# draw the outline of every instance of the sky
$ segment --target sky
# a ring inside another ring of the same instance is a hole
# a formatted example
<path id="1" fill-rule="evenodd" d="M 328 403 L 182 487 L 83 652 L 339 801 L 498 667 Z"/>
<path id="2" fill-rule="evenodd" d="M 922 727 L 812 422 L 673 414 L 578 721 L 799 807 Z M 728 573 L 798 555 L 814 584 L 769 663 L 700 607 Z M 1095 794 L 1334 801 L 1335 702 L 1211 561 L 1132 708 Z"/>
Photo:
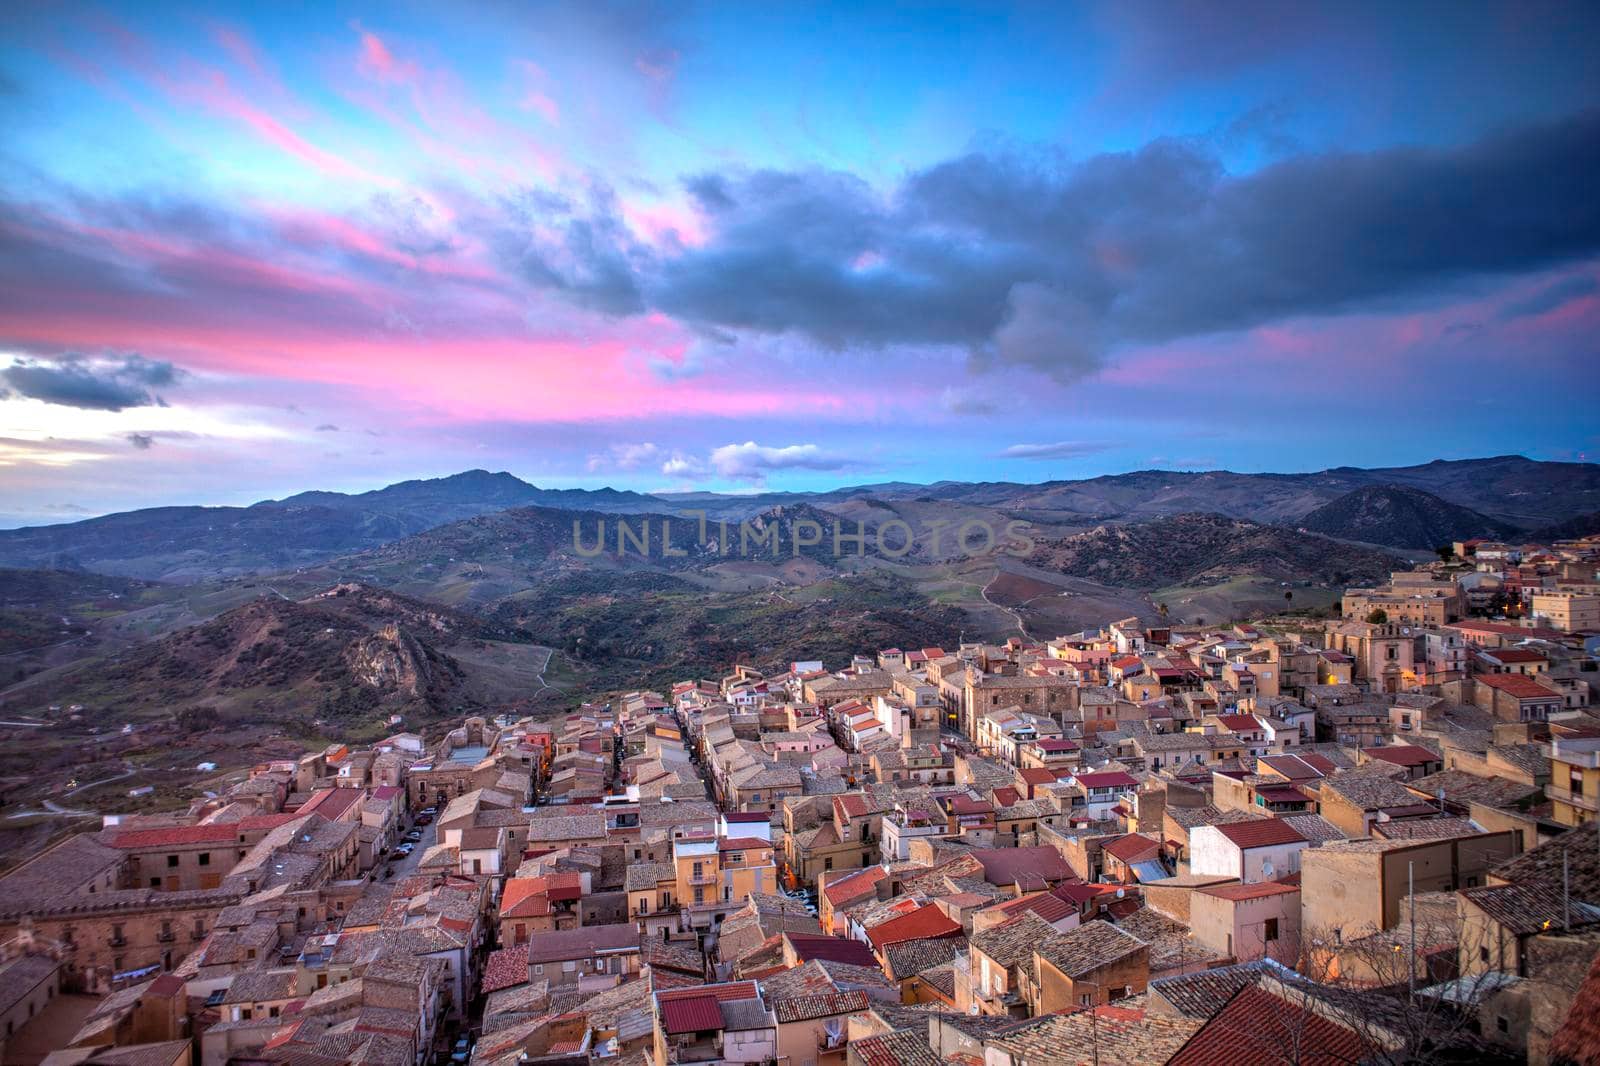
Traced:
<path id="1" fill-rule="evenodd" d="M 1600 4 L 1444 3 L 785 4 L 781 3 L 71 4 L 17 0 L 0 41 L 0 525 L 39 524 L 152 505 L 248 503 L 313 488 L 355 491 L 473 468 L 510 471 L 541 486 L 737 492 L 940 479 L 1038 481 L 1141 469 L 1309 470 L 1503 454 L 1592 462 L 1600 436 Z"/>

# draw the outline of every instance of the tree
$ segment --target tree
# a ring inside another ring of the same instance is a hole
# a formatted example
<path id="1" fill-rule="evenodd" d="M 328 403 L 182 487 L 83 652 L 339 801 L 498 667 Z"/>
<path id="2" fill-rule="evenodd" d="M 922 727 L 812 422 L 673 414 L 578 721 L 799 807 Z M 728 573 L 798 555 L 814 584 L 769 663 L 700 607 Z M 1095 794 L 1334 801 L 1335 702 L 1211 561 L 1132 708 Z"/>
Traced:
<path id="1" fill-rule="evenodd" d="M 1387 623 L 1388 619 L 1387 612 L 1381 608 L 1374 608 L 1366 617 L 1366 622 L 1373 624 L 1382 624 Z"/>
<path id="2" fill-rule="evenodd" d="M 1163 622 L 1167 621 L 1169 614 L 1169 606 L 1165 603 L 1159 603 L 1157 606 L 1157 611 L 1159 616 Z"/>
<path id="3" fill-rule="evenodd" d="M 1286 590 L 1284 594 L 1285 604 L 1285 611 L 1287 612 L 1291 609 L 1293 597 L 1293 593 L 1292 590 Z"/>
<path id="4" fill-rule="evenodd" d="M 1453 545 L 1445 544 L 1434 549 L 1443 563 L 1449 563 L 1455 558 L 1455 551 Z"/>

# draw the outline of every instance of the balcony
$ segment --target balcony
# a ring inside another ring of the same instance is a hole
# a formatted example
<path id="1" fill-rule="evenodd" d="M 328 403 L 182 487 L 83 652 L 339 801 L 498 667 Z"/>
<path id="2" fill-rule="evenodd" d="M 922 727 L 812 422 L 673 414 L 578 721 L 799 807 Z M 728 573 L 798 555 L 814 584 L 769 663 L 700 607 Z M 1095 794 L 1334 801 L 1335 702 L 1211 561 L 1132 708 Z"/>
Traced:
<path id="1" fill-rule="evenodd" d="M 715 885 L 719 883 L 719 875 L 715 873 L 704 873 L 702 874 L 691 874 L 687 879 L 687 883 L 691 885 Z"/>
<path id="2" fill-rule="evenodd" d="M 158 942 L 165 943 L 170 943 L 176 940 L 176 934 L 170 930 L 159 932 L 157 938 Z"/>
<path id="3" fill-rule="evenodd" d="M 1560 801 L 1582 810 L 1596 813 L 1600 813 L 1600 797 L 1575 793 L 1569 789 L 1551 785 L 1547 787 L 1547 797 L 1554 801 Z"/>

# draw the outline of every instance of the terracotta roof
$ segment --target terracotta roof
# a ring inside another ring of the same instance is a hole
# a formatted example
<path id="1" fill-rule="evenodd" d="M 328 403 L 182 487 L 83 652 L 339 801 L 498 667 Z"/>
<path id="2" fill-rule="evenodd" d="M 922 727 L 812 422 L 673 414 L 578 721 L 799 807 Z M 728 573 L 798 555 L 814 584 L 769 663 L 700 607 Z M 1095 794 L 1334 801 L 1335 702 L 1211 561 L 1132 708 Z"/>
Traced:
<path id="1" fill-rule="evenodd" d="M 854 1041 L 849 1046 L 854 1055 L 866 1066 L 945 1066 L 944 1060 L 933 1052 L 928 1042 L 926 1027 L 919 1029 L 896 1030 L 889 1033 Z"/>
<path id="2" fill-rule="evenodd" d="M 1600 954 L 1597 954 L 1569 1007 L 1566 1017 L 1551 1039 L 1549 1050 L 1551 1061 L 1578 1063 L 1600 1063 Z"/>
<path id="3" fill-rule="evenodd" d="M 866 932 L 874 948 L 881 950 L 888 945 L 905 941 L 958 936 L 962 931 L 962 926 L 948 918 L 938 906 L 930 903 L 910 912 L 873 927 Z"/>
<path id="4" fill-rule="evenodd" d="M 529 970 L 527 944 L 509 948 L 503 948 L 490 953 L 484 968 L 482 982 L 482 992 L 486 994 L 526 983 L 529 979 Z"/>
<path id="5" fill-rule="evenodd" d="M 775 1019 L 781 1024 L 811 1020 L 866 1010 L 868 1003 L 866 991 L 856 991 L 804 996 L 777 1000 L 774 1004 Z"/>
<path id="6" fill-rule="evenodd" d="M 850 901 L 875 892 L 875 887 L 887 874 L 887 870 L 880 865 L 866 868 L 835 880 L 827 884 L 823 891 L 830 903 L 836 907 L 841 906 Z"/>
<path id="7" fill-rule="evenodd" d="M 1334 1022 L 1306 1006 L 1298 1005 L 1252 985 L 1241 989 L 1216 1016 L 1206 1023 L 1169 1061 L 1168 1066 L 1282 1066 L 1286 1047 L 1295 1049 L 1295 1061 L 1303 1066 L 1326 1066 L 1365 1061 L 1370 1048 L 1358 1033 Z"/>
<path id="8" fill-rule="evenodd" d="M 1129 864 L 1142 861 L 1158 854 L 1161 846 L 1159 841 L 1137 833 L 1130 833 L 1102 844 L 1102 850 L 1123 862 Z"/>
<path id="9" fill-rule="evenodd" d="M 1443 763 L 1441 756 L 1429 749 L 1414 745 L 1388 745 L 1365 748 L 1361 751 L 1370 758 L 1378 759 L 1405 767 L 1423 766 L 1435 762 Z"/>
<path id="10" fill-rule="evenodd" d="M 1516 699 L 1545 699 L 1562 700 L 1561 694 L 1527 676 L 1518 674 L 1480 674 L 1475 677 L 1476 681 L 1489 687 L 1506 693 Z"/>
<path id="11" fill-rule="evenodd" d="M 1269 897 L 1274 895 L 1297 894 L 1300 890 L 1299 884 L 1291 884 L 1278 881 L 1265 881 L 1249 884 L 1232 884 L 1200 889 L 1203 894 L 1237 902 Z"/>
<path id="12" fill-rule="evenodd" d="M 1270 960 L 1262 959 L 1249 962 L 1154 979 L 1149 982 L 1149 990 L 1152 996 L 1158 995 L 1184 1016 L 1194 1019 L 1205 1020 L 1217 1014 L 1240 989 L 1257 984 L 1262 973 L 1289 974 L 1289 970 Z"/>
<path id="13" fill-rule="evenodd" d="M 165 827 L 116 833 L 110 840 L 112 846 L 123 849 L 135 849 L 213 843 L 231 843 L 237 839 L 237 827 L 233 823 Z"/>
<path id="14" fill-rule="evenodd" d="M 1306 841 L 1304 837 L 1290 826 L 1280 820 L 1268 818 L 1247 822 L 1237 822 L 1218 825 L 1214 828 L 1241 849 L 1280 845 Z"/>

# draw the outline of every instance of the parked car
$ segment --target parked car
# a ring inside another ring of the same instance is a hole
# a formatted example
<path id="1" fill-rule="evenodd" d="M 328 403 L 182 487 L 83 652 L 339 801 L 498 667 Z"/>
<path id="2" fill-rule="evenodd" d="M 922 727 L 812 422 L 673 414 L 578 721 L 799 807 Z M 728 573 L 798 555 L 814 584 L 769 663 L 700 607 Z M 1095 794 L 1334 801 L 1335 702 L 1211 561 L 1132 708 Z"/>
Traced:
<path id="1" fill-rule="evenodd" d="M 416 820 L 416 826 L 425 826 L 431 824 L 434 820 L 433 815 L 427 814 L 421 814 Z"/>
<path id="2" fill-rule="evenodd" d="M 411 843 L 420 843 L 422 836 L 420 831 L 414 829 L 405 835 L 404 840 Z"/>
<path id="3" fill-rule="evenodd" d="M 415 847 L 412 843 L 404 843 L 396 848 L 396 854 L 402 857 L 408 856 L 414 851 Z"/>

